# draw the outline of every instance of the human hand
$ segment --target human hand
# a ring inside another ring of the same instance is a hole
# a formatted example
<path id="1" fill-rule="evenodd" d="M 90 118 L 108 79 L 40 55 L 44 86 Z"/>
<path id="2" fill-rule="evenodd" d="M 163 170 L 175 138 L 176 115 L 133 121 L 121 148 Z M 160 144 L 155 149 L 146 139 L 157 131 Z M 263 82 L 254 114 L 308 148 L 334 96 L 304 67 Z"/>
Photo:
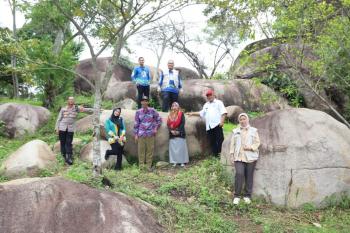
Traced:
<path id="1" fill-rule="evenodd" d="M 250 146 L 244 145 L 243 149 L 247 151 L 251 151 L 252 149 Z"/>
<path id="2" fill-rule="evenodd" d="M 134 138 L 135 140 L 136 143 L 138 140 L 138 136 L 136 134 Z"/>
<path id="3" fill-rule="evenodd" d="M 58 135 L 59 134 L 59 130 L 57 129 L 55 129 L 55 133 Z"/>
<path id="4" fill-rule="evenodd" d="M 158 85 L 157 90 L 157 92 L 161 92 L 161 89 Z"/>
<path id="5" fill-rule="evenodd" d="M 78 107 L 80 112 L 84 112 L 85 110 L 83 106 L 81 105 Z"/>
<path id="6" fill-rule="evenodd" d="M 235 160 L 234 159 L 234 155 L 232 154 L 230 154 L 230 161 L 232 165 L 234 164 Z"/>

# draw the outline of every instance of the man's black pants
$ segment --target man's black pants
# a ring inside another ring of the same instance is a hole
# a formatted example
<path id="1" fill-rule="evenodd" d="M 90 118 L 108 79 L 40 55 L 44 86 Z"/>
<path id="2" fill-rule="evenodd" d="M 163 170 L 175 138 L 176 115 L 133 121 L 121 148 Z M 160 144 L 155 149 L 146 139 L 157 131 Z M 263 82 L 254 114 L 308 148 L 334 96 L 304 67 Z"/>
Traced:
<path id="1" fill-rule="evenodd" d="M 68 132 L 67 130 L 65 131 L 59 131 L 59 138 L 60 142 L 61 154 L 65 157 L 66 154 L 68 154 L 72 155 L 73 153 L 72 148 L 72 144 L 74 133 L 75 132 Z"/>
<path id="2" fill-rule="evenodd" d="M 207 131 L 207 133 L 212 150 L 212 152 L 214 156 L 218 156 L 221 152 L 222 144 L 224 140 L 223 129 L 223 128 L 218 125 L 214 128 Z"/>
<path id="3" fill-rule="evenodd" d="M 162 100 L 163 102 L 162 107 L 162 111 L 164 112 L 168 112 L 171 107 L 172 103 L 174 102 L 178 102 L 178 93 L 163 91 L 162 94 Z"/>
<path id="4" fill-rule="evenodd" d="M 138 109 L 142 108 L 141 107 L 141 102 L 142 96 L 147 96 L 149 100 L 150 88 L 150 86 L 147 86 L 137 85 L 138 95 L 138 102 L 137 100 Z"/>

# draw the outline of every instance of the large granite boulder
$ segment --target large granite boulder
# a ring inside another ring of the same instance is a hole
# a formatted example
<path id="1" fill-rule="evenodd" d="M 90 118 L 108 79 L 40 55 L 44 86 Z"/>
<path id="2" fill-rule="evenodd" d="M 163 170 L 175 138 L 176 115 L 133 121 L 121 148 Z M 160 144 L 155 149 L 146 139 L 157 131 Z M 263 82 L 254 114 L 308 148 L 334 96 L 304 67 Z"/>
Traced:
<path id="1" fill-rule="evenodd" d="M 106 141 L 104 140 L 100 140 L 100 145 L 101 163 L 103 168 L 113 168 L 116 162 L 116 156 L 112 155 L 110 157 L 106 162 L 105 158 L 104 158 L 106 150 L 110 150 L 111 148 L 110 144 Z M 91 162 L 92 164 L 93 160 L 93 142 L 90 142 L 82 148 L 80 154 L 80 158 L 84 161 Z M 126 159 L 124 155 L 123 156 L 122 161 L 122 165 L 123 167 L 128 165 L 128 161 Z"/>
<path id="2" fill-rule="evenodd" d="M 137 100 L 137 90 L 136 86 L 133 82 L 129 81 L 122 82 L 114 81 L 110 81 L 109 85 L 108 85 L 104 95 L 104 99 L 111 100 L 114 102 L 119 102 L 124 100 L 125 99 L 131 99 L 135 101 Z"/>
<path id="3" fill-rule="evenodd" d="M 256 196 L 262 196 L 273 203 L 279 205 L 291 207 L 298 207 L 306 203 L 312 203 L 319 207 L 327 204 L 325 199 L 333 195 L 338 196 L 344 193 L 350 196 L 350 130 L 343 124 L 339 122 L 324 112 L 307 109 L 288 109 L 268 113 L 264 116 L 251 121 L 251 125 L 257 128 L 261 139 L 260 158 L 255 171 L 253 193 Z M 232 170 L 229 160 L 229 145 L 232 134 L 225 141 L 223 145 L 221 161 L 231 172 Z"/>
<path id="4" fill-rule="evenodd" d="M 3 163 L 0 168 L 0 173 L 8 177 L 19 177 L 24 175 L 31 176 L 36 176 L 41 169 L 47 168 L 56 162 L 55 156 L 48 145 L 44 141 L 38 140 L 34 140 L 27 143 L 22 146 L 16 151 L 9 156 Z"/>
<path id="5" fill-rule="evenodd" d="M 192 80 L 183 80 L 183 92 L 179 94 L 179 102 L 181 107 L 188 111 L 197 111 L 202 109 L 203 105 L 207 100 L 205 94 L 206 91 L 210 88 L 214 90 L 218 99 L 222 100 L 226 106 L 237 105 L 248 111 L 270 111 L 289 107 L 285 99 L 279 97 L 273 90 L 262 84 L 256 84 L 251 80 L 212 80 L 194 79 Z M 114 82 L 113 85 L 108 86 L 107 90 L 103 98 L 117 102 L 129 97 L 135 101 L 137 92 L 135 85 L 131 82 Z M 162 103 L 161 95 L 157 91 L 157 84 L 151 84 L 151 97 L 159 103 Z"/>
<path id="6" fill-rule="evenodd" d="M 287 76 L 295 83 L 304 99 L 305 107 L 318 110 L 324 111 L 336 117 L 328 105 L 327 105 L 306 85 L 304 81 L 296 71 L 295 73 L 295 67 L 299 67 L 300 72 L 309 84 L 322 86 L 323 80 L 318 77 L 310 76 L 311 72 L 310 63 L 318 60 L 317 56 L 314 53 L 313 48 L 302 43 L 289 44 L 271 40 L 271 39 L 262 40 L 262 41 L 255 42 L 251 45 L 248 45 L 238 57 L 235 62 L 232 68 L 233 72 L 232 76 L 235 78 L 244 79 L 248 79 L 254 77 L 259 78 L 270 77 L 271 73 L 270 69 L 271 65 L 276 67 L 275 73 L 279 73 Z M 319 90 L 318 93 L 340 112 L 344 111 L 349 100 L 349 97 L 337 87 L 328 85 L 324 85 L 324 88 Z M 300 62 L 302 55 L 303 63 Z"/>
<path id="7" fill-rule="evenodd" d="M 132 70 L 128 67 L 124 65 L 119 64 L 113 67 L 113 73 L 111 78 L 111 82 L 116 81 L 130 81 L 131 79 L 131 74 Z M 93 70 L 91 62 L 91 59 L 85 59 L 87 60 L 83 60 L 77 65 L 76 70 L 77 73 L 83 76 L 90 81 L 93 81 Z M 75 90 L 79 92 L 90 92 L 92 89 L 90 85 L 83 79 L 81 77 L 77 76 L 75 79 L 74 84 Z M 99 78 L 103 77 L 105 75 L 107 68 L 111 61 L 111 57 L 105 57 L 103 58 L 98 58 L 97 61 L 97 66 L 99 73 Z"/>
<path id="8" fill-rule="evenodd" d="M 232 123 L 238 123 L 238 118 L 239 114 L 243 113 L 245 111 L 239 106 L 231 105 L 233 106 L 228 106 L 226 107 L 227 113 L 227 120 L 228 120 Z"/>
<path id="9" fill-rule="evenodd" d="M 63 233 L 94 233 L 98 232 L 111 233 L 122 232 L 145 233 L 159 233 L 165 231 L 155 218 L 153 211 L 153 207 L 144 202 L 130 198 L 123 194 L 99 190 L 91 188 L 85 185 L 59 178 L 33 178 L 27 179 L 15 180 L 0 184 L 0 232 L 5 232 L 48 233 L 48 232 Z"/>
<path id="10" fill-rule="evenodd" d="M 187 143 L 190 157 L 198 155 L 209 154 L 210 150 L 208 146 L 204 122 L 198 117 L 192 117 L 186 116 L 186 125 Z M 134 140 L 134 136 L 133 131 L 134 123 L 135 111 L 131 110 L 126 110 L 122 109 L 122 116 L 125 121 L 127 142 L 126 142 L 124 150 L 126 155 L 136 157 L 137 159 L 137 145 Z M 167 126 L 166 127 L 167 114 L 160 112 L 163 122 L 156 136 L 155 145 L 155 156 L 163 160 L 168 160 L 168 144 L 169 138 Z M 92 116 L 88 116 L 76 122 L 77 129 L 76 127 L 77 132 L 84 132 L 92 128 Z M 113 111 L 103 111 L 100 118 L 101 120 L 101 126 L 102 128 L 104 123 L 110 116 Z"/>
<path id="11" fill-rule="evenodd" d="M 272 90 L 266 86 L 261 84 L 256 84 L 250 80 L 207 80 L 197 79 L 195 80 L 187 80 L 183 81 L 183 93 L 180 93 L 179 98 L 179 102 L 180 106 L 188 111 L 197 111 L 202 109 L 203 105 L 207 100 L 205 94 L 208 89 L 213 89 L 218 99 L 222 100 L 225 106 L 236 105 L 240 106 L 247 111 L 269 111 L 286 108 L 288 105 L 285 99 L 281 98 Z"/>
<path id="12" fill-rule="evenodd" d="M 73 152 L 74 154 L 79 153 L 79 149 L 82 145 L 83 144 L 83 140 L 79 138 L 74 137 L 72 143 L 73 148 Z M 53 151 L 56 155 L 57 154 L 61 152 L 60 144 L 60 141 L 56 142 L 53 146 Z"/>
<path id="13" fill-rule="evenodd" d="M 50 111 L 43 107 L 29 105 L 25 104 L 11 103 L 0 104 L 0 120 L 5 123 L 5 134 L 12 138 L 17 137 L 23 135 L 27 133 L 34 133 L 36 130 L 47 122 L 50 116 Z"/>

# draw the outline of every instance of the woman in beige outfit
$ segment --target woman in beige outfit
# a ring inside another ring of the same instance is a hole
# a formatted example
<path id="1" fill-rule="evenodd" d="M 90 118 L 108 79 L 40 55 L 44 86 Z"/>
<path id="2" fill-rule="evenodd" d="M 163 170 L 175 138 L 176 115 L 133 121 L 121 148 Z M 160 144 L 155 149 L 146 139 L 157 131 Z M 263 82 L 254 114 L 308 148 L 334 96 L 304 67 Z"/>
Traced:
<path id="1" fill-rule="evenodd" d="M 240 201 L 241 195 L 243 195 L 243 200 L 248 204 L 252 203 L 251 202 L 251 198 L 253 183 L 253 178 L 255 166 L 259 156 L 258 148 L 260 145 L 260 141 L 257 129 L 249 125 L 249 116 L 245 113 L 241 113 L 238 118 L 239 122 L 239 127 L 233 130 L 233 135 L 231 140 L 230 149 L 231 161 L 235 168 L 236 173 L 235 178 L 235 191 L 234 195 L 233 204 L 238 205 Z M 242 192 L 243 182 L 245 183 L 245 187 L 244 194 Z"/>

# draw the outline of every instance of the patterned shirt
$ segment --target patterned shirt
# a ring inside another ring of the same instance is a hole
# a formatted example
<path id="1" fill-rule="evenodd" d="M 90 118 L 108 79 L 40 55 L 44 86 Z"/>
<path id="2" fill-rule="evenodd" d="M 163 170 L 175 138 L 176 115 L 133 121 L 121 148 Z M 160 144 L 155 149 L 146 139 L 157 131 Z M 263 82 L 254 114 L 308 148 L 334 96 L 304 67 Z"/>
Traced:
<path id="1" fill-rule="evenodd" d="M 131 77 L 133 82 L 134 82 L 138 85 L 145 86 L 149 86 L 150 84 L 151 79 L 150 70 L 148 67 L 144 66 L 137 66 L 139 67 L 135 67 L 132 73 Z"/>
<path id="2" fill-rule="evenodd" d="M 154 136 L 156 132 L 156 130 L 160 127 L 162 122 L 161 118 L 156 110 L 152 108 L 148 108 L 145 110 L 142 108 L 137 111 L 135 115 L 134 135 L 136 135 L 139 137 L 147 137 Z"/>

